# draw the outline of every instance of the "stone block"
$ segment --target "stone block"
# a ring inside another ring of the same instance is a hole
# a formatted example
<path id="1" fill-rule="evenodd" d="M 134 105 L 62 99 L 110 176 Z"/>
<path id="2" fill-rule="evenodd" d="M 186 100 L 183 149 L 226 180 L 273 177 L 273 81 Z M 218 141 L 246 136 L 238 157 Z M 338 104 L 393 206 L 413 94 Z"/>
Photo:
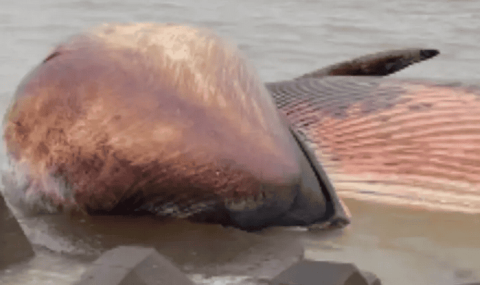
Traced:
<path id="1" fill-rule="evenodd" d="M 92 267 L 83 274 L 77 285 L 96 285 L 98 284 L 107 285 L 195 285 L 192 281 L 166 258 L 161 255 L 153 248 L 147 248 L 127 246 L 121 246 L 106 252 L 98 259 L 93 263 Z"/>
<path id="2" fill-rule="evenodd" d="M 2 195 L 0 193 L 0 269 L 3 269 L 17 262 L 25 261 L 34 256 L 34 252 L 30 243 L 12 212 L 11 212 Z"/>
<path id="3" fill-rule="evenodd" d="M 270 282 L 271 285 L 347 285 L 367 285 L 380 284 L 376 283 L 369 284 L 368 279 L 372 278 L 372 282 L 376 282 L 372 275 L 364 276 L 354 264 L 346 263 L 340 263 L 325 261 L 314 261 L 302 260 L 283 271 L 272 280 Z"/>
<path id="4" fill-rule="evenodd" d="M 381 281 L 374 273 L 366 271 L 361 271 L 361 273 L 366 280 L 369 285 L 381 285 Z"/>

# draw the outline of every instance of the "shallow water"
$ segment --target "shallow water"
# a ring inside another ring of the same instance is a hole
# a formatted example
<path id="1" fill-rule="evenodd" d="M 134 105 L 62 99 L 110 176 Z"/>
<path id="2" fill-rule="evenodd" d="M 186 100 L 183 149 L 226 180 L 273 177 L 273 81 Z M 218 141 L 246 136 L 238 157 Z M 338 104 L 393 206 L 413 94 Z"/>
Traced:
<path id="1" fill-rule="evenodd" d="M 31 0 L 27 1 L 5 1 L 0 4 L 0 34 L 4 43 L 0 47 L 0 110 L 3 114 L 19 81 L 34 66 L 39 63 L 59 41 L 90 26 L 106 22 L 154 21 L 187 23 L 209 27 L 238 44 L 256 66 L 261 77 L 266 81 L 287 79 L 332 63 L 380 50 L 408 47 L 440 48 L 441 55 L 431 60 L 408 68 L 393 77 L 470 82 L 476 82 L 480 73 L 480 4 L 476 1 L 414 0 L 315 1 L 305 0 L 220 2 L 203 0 L 191 1 L 104 1 Z M 370 270 L 379 275 L 385 284 L 456 284 L 480 279 L 480 231 L 478 215 L 437 212 L 387 206 L 348 199 L 346 203 L 353 215 L 353 224 L 342 232 L 312 233 L 295 229 L 272 229 L 253 234 L 215 226 L 146 219 L 135 220 L 118 217 L 83 219 L 53 216 L 21 217 L 21 223 L 37 250 L 37 256 L 28 263 L 16 266 L 0 274 L 0 284 L 70 284 L 80 276 L 89 262 L 105 250 L 120 244 L 150 244 L 172 259 L 196 281 L 217 284 L 249 284 L 274 275 L 303 255 L 307 258 L 352 261 L 362 269 Z M 0 157 L 1 166 L 7 165 L 3 151 Z M 251 281 L 245 276 L 253 276 L 258 278 Z"/>
<path id="2" fill-rule="evenodd" d="M 480 279 L 480 215 L 471 215 L 460 213 L 430 212 L 345 199 L 353 215 L 353 222 L 347 229 L 330 232 L 310 232 L 297 228 L 273 228 L 257 233 L 249 233 L 214 225 L 199 225 L 186 222 L 158 220 L 148 218 L 102 217 L 85 218 L 48 215 L 20 219 L 30 240 L 35 244 L 36 257 L 29 262 L 12 267 L 1 275 L 0 281 L 6 284 L 71 284 L 88 268 L 88 264 L 104 251 L 122 244 L 153 246 L 172 260 L 193 279 L 201 284 L 262 284 L 262 281 L 272 277 L 302 257 L 317 260 L 329 260 L 355 263 L 360 269 L 375 272 L 385 284 L 460 284 Z"/>

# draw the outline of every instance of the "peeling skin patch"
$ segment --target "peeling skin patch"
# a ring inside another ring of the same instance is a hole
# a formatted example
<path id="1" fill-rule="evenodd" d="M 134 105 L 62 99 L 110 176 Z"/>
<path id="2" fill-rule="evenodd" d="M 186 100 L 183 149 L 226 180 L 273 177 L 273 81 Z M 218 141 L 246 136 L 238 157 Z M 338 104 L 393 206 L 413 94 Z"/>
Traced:
<path id="1" fill-rule="evenodd" d="M 277 103 L 295 127 L 301 131 L 314 149 L 341 196 L 435 209 L 480 213 L 480 105 L 478 98 L 480 89 L 437 85 L 405 81 L 367 78 L 363 79 L 341 77 L 333 79 L 318 79 L 307 84 L 269 86 Z"/>

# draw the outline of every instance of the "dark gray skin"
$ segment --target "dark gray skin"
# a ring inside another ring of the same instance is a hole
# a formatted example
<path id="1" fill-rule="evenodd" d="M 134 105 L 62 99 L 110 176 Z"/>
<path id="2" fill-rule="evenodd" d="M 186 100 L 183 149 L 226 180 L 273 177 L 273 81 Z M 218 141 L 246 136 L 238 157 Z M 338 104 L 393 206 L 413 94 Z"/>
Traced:
<path id="1" fill-rule="evenodd" d="M 320 78 L 326 76 L 386 76 L 397 72 L 415 63 L 430 59 L 438 55 L 440 51 L 433 49 L 421 49 L 414 48 L 410 49 L 406 49 L 392 50 L 380 52 L 363 56 L 350 60 L 331 65 L 323 68 L 303 75 L 296 79 L 309 78 Z"/>
<path id="2" fill-rule="evenodd" d="M 104 214 L 136 215 L 143 214 L 184 218 L 200 222 L 218 223 L 250 231 L 272 226 L 343 227 L 349 223 L 349 217 L 322 167 L 311 150 L 286 118 L 279 114 L 270 95 L 241 55 L 216 36 L 206 31 L 181 27 L 153 25 L 155 31 L 147 30 L 142 38 L 124 38 L 132 27 L 143 29 L 142 25 L 129 27 L 112 25 L 95 32 L 77 36 L 62 44 L 22 81 L 15 95 L 13 103 L 6 115 L 4 125 L 6 146 L 12 163 L 27 176 L 27 184 L 19 190 L 28 198 L 23 203 L 33 208 L 42 207 L 59 211 L 78 211 L 93 215 Z M 376 65 L 383 60 L 375 58 Z"/>

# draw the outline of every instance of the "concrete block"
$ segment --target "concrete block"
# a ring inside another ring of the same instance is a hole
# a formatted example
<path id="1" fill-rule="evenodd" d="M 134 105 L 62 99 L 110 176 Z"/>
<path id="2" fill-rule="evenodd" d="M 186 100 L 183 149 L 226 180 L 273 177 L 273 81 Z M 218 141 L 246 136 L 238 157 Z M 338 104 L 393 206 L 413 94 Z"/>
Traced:
<path id="1" fill-rule="evenodd" d="M 107 285 L 194 285 L 193 282 L 167 259 L 161 255 L 153 248 L 147 248 L 127 246 L 121 246 L 106 252 L 98 259 L 93 263 L 92 267 L 83 274 L 77 285 L 96 285 L 98 284 Z"/>
<path id="2" fill-rule="evenodd" d="M 273 279 L 270 283 L 272 285 L 347 285 L 369 285 L 369 283 L 359 270 L 354 264 L 346 263 L 339 263 L 324 261 L 314 261 L 302 260 L 282 272 Z"/>
<path id="3" fill-rule="evenodd" d="M 380 285 L 382 284 L 380 279 L 374 273 L 366 271 L 361 271 L 361 273 L 366 280 L 369 285 Z"/>
<path id="4" fill-rule="evenodd" d="M 0 269 L 3 269 L 17 262 L 25 261 L 34 256 L 34 252 L 28 239 L 25 235 L 17 220 L 8 207 L 2 195 L 0 193 Z"/>

